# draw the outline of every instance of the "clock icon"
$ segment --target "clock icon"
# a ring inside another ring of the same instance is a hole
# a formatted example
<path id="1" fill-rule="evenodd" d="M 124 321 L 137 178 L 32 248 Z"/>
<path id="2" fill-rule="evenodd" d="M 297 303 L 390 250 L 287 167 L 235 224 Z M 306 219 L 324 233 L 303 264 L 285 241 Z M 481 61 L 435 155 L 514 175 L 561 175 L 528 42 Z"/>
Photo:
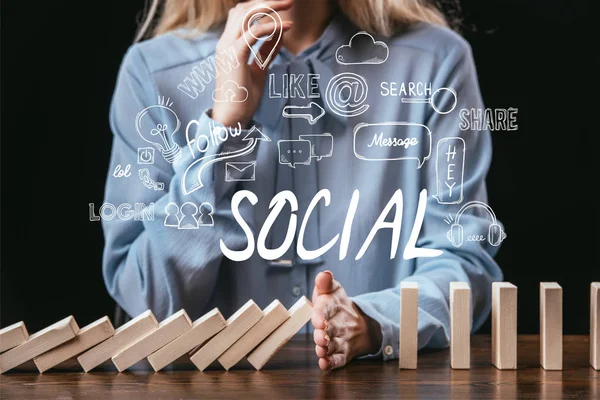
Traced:
<path id="1" fill-rule="evenodd" d="M 148 147 L 144 148 L 138 148 L 138 164 L 144 164 L 142 165 L 150 164 L 154 164 L 154 161 L 155 149 L 151 147 Z"/>

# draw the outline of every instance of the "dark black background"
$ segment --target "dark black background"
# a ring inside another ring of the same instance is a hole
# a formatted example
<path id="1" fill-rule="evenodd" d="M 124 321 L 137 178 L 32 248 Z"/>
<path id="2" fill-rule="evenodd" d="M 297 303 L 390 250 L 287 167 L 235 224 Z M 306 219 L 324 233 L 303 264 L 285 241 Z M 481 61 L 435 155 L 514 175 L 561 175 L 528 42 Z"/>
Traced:
<path id="1" fill-rule="evenodd" d="M 72 313 L 81 326 L 112 312 L 115 306 L 105 290 L 101 273 L 102 233 L 100 223 L 89 222 L 87 206 L 91 202 L 101 205 L 111 143 L 107 114 L 119 64 L 133 37 L 144 1 L 106 0 L 99 2 L 69 0 L 35 1 L 2 0 L 1 7 L 1 283 L 1 327 L 23 319 L 32 332 Z M 486 107 L 497 108 L 518 107 L 518 132 L 493 132 L 494 156 L 488 179 L 489 202 L 509 233 L 497 257 L 506 279 L 519 286 L 519 332 L 538 333 L 538 282 L 557 281 L 564 287 L 564 329 L 566 333 L 586 333 L 589 328 L 589 282 L 599 281 L 597 200 L 592 191 L 598 191 L 598 147 L 592 145 L 592 132 L 598 133 L 597 118 L 600 108 L 592 88 L 598 78 L 598 30 L 594 25 L 591 1 L 471 0 L 462 2 L 467 27 L 474 24 L 477 29 L 462 32 L 472 45 Z"/>

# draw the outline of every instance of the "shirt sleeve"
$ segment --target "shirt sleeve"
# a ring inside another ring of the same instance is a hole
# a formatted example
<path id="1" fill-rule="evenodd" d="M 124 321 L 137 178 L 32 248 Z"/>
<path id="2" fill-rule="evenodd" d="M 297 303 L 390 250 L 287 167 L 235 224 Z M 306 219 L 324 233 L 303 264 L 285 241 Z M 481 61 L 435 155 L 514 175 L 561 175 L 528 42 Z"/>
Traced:
<path id="1" fill-rule="evenodd" d="M 488 202 L 485 181 L 492 155 L 492 145 L 489 131 L 461 130 L 460 125 L 460 110 L 467 108 L 484 108 L 470 47 L 465 41 L 452 50 L 439 64 L 433 88 L 445 87 L 454 89 L 457 95 L 457 104 L 453 112 L 447 114 L 429 113 L 426 124 L 432 132 L 432 157 L 422 168 L 421 180 L 428 192 L 426 212 L 420 236 L 415 247 L 443 250 L 442 254 L 437 257 L 398 261 L 397 268 L 404 268 L 408 263 L 413 262 L 414 273 L 405 280 L 419 283 L 418 342 L 418 347 L 444 348 L 449 345 L 450 316 L 449 311 L 449 283 L 455 281 L 467 282 L 471 288 L 472 300 L 472 331 L 478 330 L 486 320 L 491 308 L 491 283 L 502 279 L 502 273 L 493 257 L 499 248 L 486 242 L 465 241 L 459 248 L 452 246 L 446 235 L 451 226 L 443 219 L 455 214 L 461 206 L 471 201 Z M 461 137 L 465 143 L 465 162 L 462 203 L 456 205 L 440 204 L 432 195 L 436 194 L 435 154 L 437 140 L 445 137 Z M 385 360 L 398 358 L 399 336 L 399 309 L 400 285 L 386 290 L 357 296 L 352 299 L 361 310 L 380 324 L 383 340 L 379 352 L 371 357 L 381 357 Z M 468 213 L 463 214 L 460 220 L 465 232 L 487 232 L 491 222 L 486 210 L 471 207 Z"/>
<path id="2" fill-rule="evenodd" d="M 243 140 L 245 132 L 218 145 L 214 145 L 203 154 L 203 162 L 197 151 L 194 157 L 186 145 L 182 144 L 182 156 L 173 164 L 166 161 L 155 146 L 154 164 L 138 165 L 138 149 L 154 147 L 140 136 L 136 128 L 136 115 L 148 107 L 157 104 L 158 95 L 151 74 L 139 49 L 134 45 L 128 52 L 121 66 L 110 112 L 110 123 L 113 136 L 112 151 L 105 189 L 104 203 L 110 203 L 117 207 L 122 204 L 130 204 L 136 215 L 128 219 L 115 217 L 101 220 L 106 242 L 103 257 L 103 277 L 109 293 L 129 315 L 136 315 L 150 308 L 160 320 L 184 307 L 194 318 L 201 315 L 213 295 L 222 256 L 219 245 L 222 238 L 233 251 L 246 247 L 246 236 L 232 218 L 230 200 L 236 183 L 223 181 L 222 163 L 210 163 L 202 172 L 203 187 L 186 194 L 182 186 L 182 178 L 189 166 L 197 160 L 199 164 L 213 160 L 216 153 L 229 153 L 240 149 L 248 144 Z M 208 203 L 212 208 L 214 225 L 184 230 L 165 225 L 167 204 L 173 203 L 180 207 L 186 202 L 193 203 L 202 212 L 201 204 Z M 213 126 L 221 126 L 210 118 L 210 112 L 203 112 L 194 126 L 195 136 L 188 139 L 198 139 L 198 135 L 208 133 Z M 164 183 L 164 191 L 145 187 L 137 171 L 146 167 L 152 180 Z M 160 125 L 166 117 L 163 110 L 159 112 L 148 112 L 143 127 Z M 132 167 L 130 177 L 115 178 L 112 173 L 119 164 L 124 168 L 130 163 Z M 154 210 L 152 218 L 138 211 L 138 203 Z M 181 138 L 185 136 L 185 124 Z"/>

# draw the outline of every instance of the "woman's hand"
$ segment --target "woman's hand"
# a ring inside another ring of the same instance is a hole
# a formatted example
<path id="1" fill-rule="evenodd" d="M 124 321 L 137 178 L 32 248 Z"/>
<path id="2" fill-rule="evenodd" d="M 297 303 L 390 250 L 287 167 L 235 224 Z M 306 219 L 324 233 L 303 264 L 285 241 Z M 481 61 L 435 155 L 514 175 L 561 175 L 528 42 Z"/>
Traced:
<path id="1" fill-rule="evenodd" d="M 359 356 L 377 353 L 382 341 L 381 329 L 378 323 L 363 313 L 350 299 L 341 285 L 333 277 L 332 272 L 326 271 L 318 274 L 315 280 L 315 287 L 313 293 L 313 310 L 312 323 L 314 327 L 314 340 L 316 344 L 316 353 L 319 358 L 319 367 L 325 371 L 344 366 L 354 358 Z"/>
<path id="2" fill-rule="evenodd" d="M 244 31 L 242 27 L 247 25 L 249 20 L 254 13 L 248 15 L 249 11 L 260 3 L 276 11 L 289 9 L 295 0 L 281 0 L 269 1 L 253 0 L 246 2 L 240 3 L 230 10 L 225 28 L 216 48 L 216 54 L 218 55 L 233 48 L 241 65 L 227 73 L 220 73 L 216 80 L 216 88 L 221 88 L 225 82 L 232 81 L 241 87 L 247 88 L 247 99 L 242 102 L 227 101 L 227 90 L 217 92 L 212 114 L 212 118 L 226 126 L 236 126 L 239 122 L 245 129 L 256 111 L 260 103 L 267 74 L 268 67 L 277 54 L 281 45 L 276 39 L 279 35 L 279 31 L 286 32 L 292 25 L 292 21 L 283 21 L 282 26 L 267 17 L 263 17 L 266 22 L 253 24 L 249 30 Z M 263 70 L 255 61 L 248 63 L 251 53 L 250 46 L 254 46 L 260 38 L 273 34 L 273 39 L 265 41 L 258 52 L 264 61 L 273 50 L 272 56 Z M 265 11 L 259 8 L 258 12 Z M 245 90 L 241 93 L 245 96 Z"/>

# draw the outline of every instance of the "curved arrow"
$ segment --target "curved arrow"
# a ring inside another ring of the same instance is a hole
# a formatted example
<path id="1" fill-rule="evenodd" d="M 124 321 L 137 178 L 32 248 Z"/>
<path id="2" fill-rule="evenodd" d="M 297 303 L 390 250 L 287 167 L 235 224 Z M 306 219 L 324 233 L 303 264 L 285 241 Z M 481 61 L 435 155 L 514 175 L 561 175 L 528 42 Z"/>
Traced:
<path id="1" fill-rule="evenodd" d="M 257 128 L 253 127 L 249 132 L 242 140 L 250 142 L 245 148 L 230 152 L 225 152 L 203 157 L 194 161 L 185 171 L 182 178 L 181 185 L 184 194 L 187 195 L 203 187 L 201 175 L 203 170 L 208 166 L 220 161 L 243 156 L 253 152 L 259 141 L 270 141 L 270 139 L 266 136 Z M 201 165 L 194 174 L 196 180 L 188 184 L 187 176 L 190 171 L 201 162 L 209 158 L 214 158 Z"/>

